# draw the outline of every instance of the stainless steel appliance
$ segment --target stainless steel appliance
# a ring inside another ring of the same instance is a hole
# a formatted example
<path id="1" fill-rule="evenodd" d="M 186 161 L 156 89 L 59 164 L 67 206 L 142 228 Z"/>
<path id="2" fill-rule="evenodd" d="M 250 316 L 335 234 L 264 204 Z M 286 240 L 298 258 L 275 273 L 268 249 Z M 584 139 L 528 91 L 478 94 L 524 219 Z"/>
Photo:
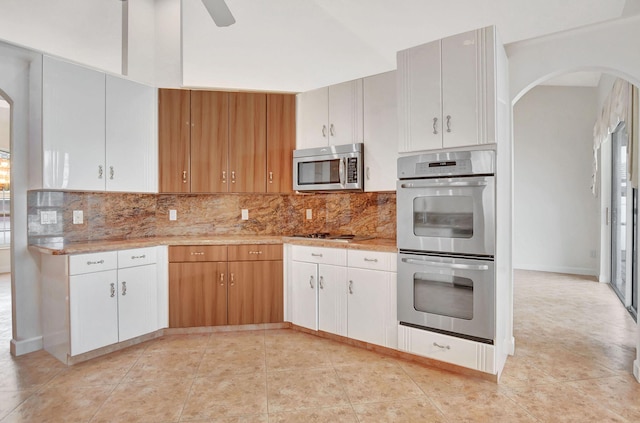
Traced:
<path id="1" fill-rule="evenodd" d="M 398 158 L 397 222 L 399 255 L 398 260 L 398 318 L 402 324 L 493 344 L 495 332 L 495 150 L 475 150 L 471 151 L 439 152 Z"/>
<path id="2" fill-rule="evenodd" d="M 318 148 L 294 150 L 293 155 L 293 189 L 299 191 L 360 191 L 364 190 L 363 165 L 363 143 L 331 146 Z"/>

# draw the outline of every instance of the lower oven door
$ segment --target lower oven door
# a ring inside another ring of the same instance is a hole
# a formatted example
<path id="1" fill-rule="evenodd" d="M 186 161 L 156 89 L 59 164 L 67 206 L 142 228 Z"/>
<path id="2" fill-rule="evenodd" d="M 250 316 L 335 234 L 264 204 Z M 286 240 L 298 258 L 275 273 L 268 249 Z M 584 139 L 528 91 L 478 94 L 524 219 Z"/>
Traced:
<path id="1" fill-rule="evenodd" d="M 401 252 L 398 256 L 398 318 L 400 322 L 454 335 L 486 342 L 493 342 L 495 335 L 495 269 L 493 260 L 446 257 L 416 254 L 407 254 Z"/>

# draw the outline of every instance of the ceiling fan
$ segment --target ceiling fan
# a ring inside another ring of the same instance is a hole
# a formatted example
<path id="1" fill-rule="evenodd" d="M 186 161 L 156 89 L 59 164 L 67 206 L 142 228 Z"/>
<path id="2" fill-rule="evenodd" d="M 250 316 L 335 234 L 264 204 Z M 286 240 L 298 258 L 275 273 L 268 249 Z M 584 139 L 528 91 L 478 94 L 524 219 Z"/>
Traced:
<path id="1" fill-rule="evenodd" d="M 232 25 L 236 22 L 232 14 L 225 1 L 226 0 L 202 0 L 203 3 L 207 10 L 218 27 L 224 27 Z"/>

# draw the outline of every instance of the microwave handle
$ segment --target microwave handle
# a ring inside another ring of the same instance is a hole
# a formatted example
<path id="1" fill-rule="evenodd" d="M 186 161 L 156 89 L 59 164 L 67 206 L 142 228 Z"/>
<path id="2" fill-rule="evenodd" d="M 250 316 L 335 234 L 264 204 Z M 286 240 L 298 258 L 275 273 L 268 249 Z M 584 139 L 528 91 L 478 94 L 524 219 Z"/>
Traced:
<path id="1" fill-rule="evenodd" d="M 426 265 L 434 267 L 446 268 L 450 269 L 459 270 L 488 270 L 490 266 L 486 265 L 457 264 L 453 263 L 445 263 L 427 260 L 419 259 L 402 258 L 402 262 L 410 264 Z"/>
<path id="2" fill-rule="evenodd" d="M 399 186 L 402 188 L 407 188 L 411 189 L 415 188 L 419 189 L 420 188 L 443 187 L 478 187 L 487 185 L 487 181 L 469 181 L 467 182 L 463 181 L 457 182 L 430 182 L 414 183 L 416 182 L 408 183 L 404 183 Z"/>
<path id="3" fill-rule="evenodd" d="M 346 171 L 345 173 L 346 165 L 346 157 L 345 159 L 344 157 L 340 159 L 339 166 L 339 175 L 340 185 L 344 186 L 345 184 L 345 177 Z"/>

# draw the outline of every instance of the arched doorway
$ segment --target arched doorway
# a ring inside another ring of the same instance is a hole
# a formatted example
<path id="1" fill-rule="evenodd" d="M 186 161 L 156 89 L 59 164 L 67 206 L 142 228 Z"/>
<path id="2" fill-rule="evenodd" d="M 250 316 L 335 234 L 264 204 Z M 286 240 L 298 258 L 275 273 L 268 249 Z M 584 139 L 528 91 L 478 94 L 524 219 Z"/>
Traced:
<path id="1" fill-rule="evenodd" d="M 507 51 L 509 58 L 511 99 L 513 107 L 519 99 L 542 81 L 566 72 L 581 70 L 590 70 L 603 71 L 624 79 L 636 86 L 640 86 L 640 56 L 633 53 L 640 48 L 640 17 L 629 18 L 543 37 L 534 40 L 515 43 L 508 46 Z M 637 380 L 640 381 L 640 326 L 636 326 L 636 359 L 633 366 L 633 372 Z"/>

